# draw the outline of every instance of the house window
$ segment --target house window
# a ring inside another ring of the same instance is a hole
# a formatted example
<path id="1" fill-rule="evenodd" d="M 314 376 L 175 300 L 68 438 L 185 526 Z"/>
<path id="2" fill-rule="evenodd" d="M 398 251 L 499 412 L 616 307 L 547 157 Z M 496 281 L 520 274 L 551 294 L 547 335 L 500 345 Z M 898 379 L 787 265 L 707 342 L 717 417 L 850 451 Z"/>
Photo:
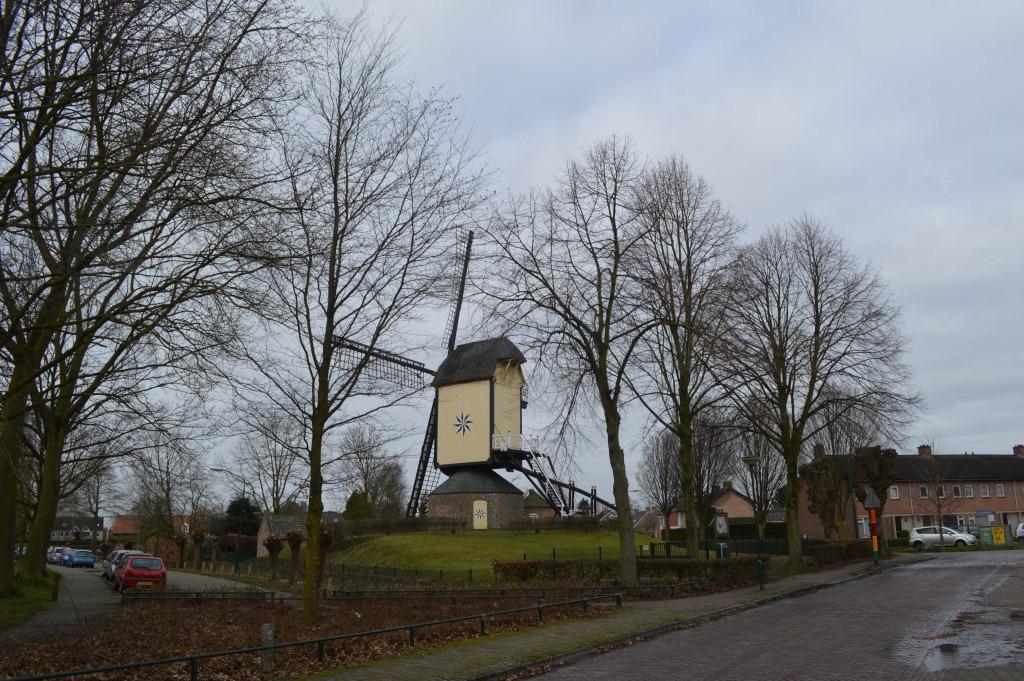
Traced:
<path id="1" fill-rule="evenodd" d="M 963 494 L 964 498 L 974 498 L 973 484 L 967 484 L 963 486 Z"/>
<path id="2" fill-rule="evenodd" d="M 927 485 L 921 485 L 919 488 L 919 496 L 923 499 L 928 498 L 929 494 L 928 487 Z"/>
<path id="3" fill-rule="evenodd" d="M 961 489 L 961 485 L 952 485 L 952 494 L 954 498 L 962 498 Z"/>
<path id="4" fill-rule="evenodd" d="M 1000 497 L 1000 498 L 1005 496 L 1005 489 L 1004 484 L 998 482 L 995 486 L 996 497 Z"/>
<path id="5" fill-rule="evenodd" d="M 870 537 L 870 523 L 868 517 L 858 517 L 856 529 L 858 538 L 865 538 Z"/>
<path id="6" fill-rule="evenodd" d="M 888 495 L 890 500 L 899 500 L 899 489 L 897 485 L 893 485 L 889 487 Z"/>
<path id="7" fill-rule="evenodd" d="M 936 494 L 937 498 L 941 498 L 939 499 L 945 498 L 945 494 L 944 485 L 937 485 L 936 488 Z"/>
<path id="8" fill-rule="evenodd" d="M 979 487 L 979 496 L 984 498 L 988 498 L 990 496 L 989 487 L 988 483 L 982 483 Z"/>

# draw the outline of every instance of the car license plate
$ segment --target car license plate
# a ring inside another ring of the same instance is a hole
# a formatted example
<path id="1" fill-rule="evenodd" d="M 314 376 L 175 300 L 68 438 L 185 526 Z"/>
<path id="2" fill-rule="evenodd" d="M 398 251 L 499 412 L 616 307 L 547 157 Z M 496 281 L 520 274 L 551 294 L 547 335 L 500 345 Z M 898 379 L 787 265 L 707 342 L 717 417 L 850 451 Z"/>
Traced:
<path id="1" fill-rule="evenodd" d="M 140 581 L 138 584 L 141 586 L 155 586 L 156 583 L 152 581 Z"/>

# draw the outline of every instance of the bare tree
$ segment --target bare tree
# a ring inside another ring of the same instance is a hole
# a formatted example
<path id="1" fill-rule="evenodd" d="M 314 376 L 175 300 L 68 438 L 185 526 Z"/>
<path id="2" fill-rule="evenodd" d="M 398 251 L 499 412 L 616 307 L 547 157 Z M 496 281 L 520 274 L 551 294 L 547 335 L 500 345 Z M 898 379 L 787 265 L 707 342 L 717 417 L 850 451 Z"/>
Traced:
<path id="1" fill-rule="evenodd" d="M 342 484 L 350 491 L 364 494 L 375 517 L 395 517 L 401 514 L 405 487 L 403 470 L 400 461 L 385 449 L 387 441 L 379 429 L 375 429 L 366 424 L 352 424 L 342 433 L 339 446 L 340 458 L 339 465 Z"/>
<path id="2" fill-rule="evenodd" d="M 275 128 L 275 114 L 288 101 L 281 87 L 303 35 L 295 10 L 284 0 L 149 1 L 132 3 L 19 3 L 16 11 L 4 13 L 5 60 L 2 68 L 4 107 L 13 114 L 3 132 L 2 236 L 5 248 L 0 286 L 5 332 L 2 337 L 11 365 L 2 397 L 4 412 L 0 425 L 0 490 L 16 487 L 18 444 L 30 396 L 38 378 L 54 367 L 59 384 L 31 395 L 33 401 L 46 401 L 50 419 L 39 493 L 40 510 L 30 530 L 28 573 L 41 571 L 39 560 L 58 495 L 61 446 L 81 414 L 97 400 L 112 399 L 128 385 L 132 391 L 156 389 L 168 381 L 166 366 L 203 363 L 223 339 L 218 337 L 230 320 L 211 296 L 241 296 L 235 280 L 267 257 L 262 208 L 267 205 L 266 135 Z M 0 491 L 0 592 L 7 591 L 10 563 L 8 495 Z"/>
<path id="3" fill-rule="evenodd" d="M 724 392 L 711 369 L 719 339 L 726 329 L 721 314 L 728 272 L 739 226 L 714 196 L 709 183 L 693 173 L 682 158 L 670 158 L 648 169 L 637 186 L 635 204 L 643 236 L 633 254 L 631 271 L 639 283 L 637 304 L 659 324 L 645 336 L 640 348 L 641 355 L 631 379 L 631 387 L 656 423 L 676 434 L 689 555 L 697 556 L 699 531 L 694 454 L 694 421 L 724 398 Z"/>
<path id="4" fill-rule="evenodd" d="M 588 149 L 581 160 L 570 160 L 562 177 L 552 189 L 536 192 L 522 200 L 511 200 L 507 209 L 496 211 L 491 234 L 493 280 L 485 284 L 488 303 L 502 326 L 526 341 L 540 364 L 550 372 L 563 394 L 562 411 L 556 418 L 565 434 L 576 416 L 589 416 L 596 402 L 603 417 L 607 449 L 613 476 L 613 493 L 617 511 L 623 584 L 636 584 L 635 545 L 625 457 L 620 435 L 627 372 L 633 367 L 638 342 L 650 325 L 638 317 L 628 288 L 634 284 L 627 271 L 643 230 L 629 204 L 630 190 L 642 171 L 628 141 L 613 137 Z"/>
<path id="5" fill-rule="evenodd" d="M 288 261 L 268 274 L 262 311 L 269 336 L 264 348 L 252 343 L 245 351 L 259 379 L 242 388 L 296 421 L 305 438 L 302 456 L 308 467 L 308 503 L 303 604 L 304 622 L 313 623 L 319 611 L 316 583 L 321 558 L 320 543 L 325 471 L 337 453 L 335 431 L 346 424 L 361 421 L 414 392 L 374 380 L 364 370 L 382 343 L 392 350 L 404 342 L 409 325 L 426 312 L 442 262 L 446 235 L 477 206 L 480 182 L 475 156 L 460 132 L 450 101 L 433 91 L 421 97 L 413 84 L 399 81 L 390 34 L 373 32 L 361 16 L 349 22 L 328 19 L 312 65 L 303 74 L 307 95 L 295 114 L 280 153 L 292 173 L 290 215 L 281 229 L 279 249 Z"/>
<path id="6" fill-rule="evenodd" d="M 693 442 L 694 504 L 697 510 L 698 542 L 703 538 L 707 539 L 707 529 L 713 522 L 713 502 L 715 497 L 722 489 L 724 482 L 733 478 L 736 472 L 735 447 L 737 435 L 728 412 L 721 407 L 704 409 L 699 417 L 694 420 L 692 432 Z"/>
<path id="7" fill-rule="evenodd" d="M 884 282 L 871 268 L 860 264 L 836 236 L 806 216 L 783 228 L 772 228 L 754 244 L 742 250 L 735 266 L 726 318 L 731 330 L 726 340 L 721 378 L 730 388 L 737 408 L 743 411 L 747 422 L 781 454 L 787 466 L 786 517 L 790 560 L 799 561 L 802 556 L 798 513 L 800 485 L 797 469 L 804 444 L 814 439 L 823 426 L 817 418 L 826 408 L 838 415 L 855 408 L 895 431 L 903 424 L 916 399 L 903 390 L 908 373 L 902 359 L 905 344 L 898 327 L 898 311 L 889 300 Z"/>
<path id="8" fill-rule="evenodd" d="M 245 492 L 243 481 L 251 486 L 259 507 L 275 514 L 282 512 L 282 508 L 301 499 L 306 491 L 308 479 L 308 468 L 303 457 L 305 443 L 303 425 L 274 409 L 261 406 L 244 408 L 241 418 L 248 430 L 238 441 L 234 454 L 234 464 L 223 464 L 224 469 L 233 471 L 229 478 L 240 494 Z"/>
<path id="9" fill-rule="evenodd" d="M 637 483 L 652 504 L 656 507 L 667 522 L 670 514 L 675 510 L 680 500 L 681 489 L 678 454 L 679 450 L 677 436 L 670 431 L 661 431 L 645 439 L 642 452 L 643 456 L 637 474 Z"/>
<path id="10" fill-rule="evenodd" d="M 738 426 L 737 453 L 741 459 L 745 456 L 758 456 L 758 464 L 751 468 L 741 461 L 736 462 L 736 469 L 739 475 L 741 490 L 751 499 L 756 518 L 760 526 L 760 536 L 765 537 L 768 512 L 773 508 L 786 483 L 786 468 L 784 460 L 768 439 L 755 430 L 741 426 Z"/>
<path id="11" fill-rule="evenodd" d="M 135 457 L 129 462 L 128 489 L 132 491 L 132 509 L 139 519 L 139 530 L 142 535 L 173 540 L 176 529 L 175 519 L 182 516 L 187 517 L 192 525 L 197 526 L 201 510 L 209 499 L 209 475 L 199 454 L 186 437 L 154 434 L 143 441 Z"/>

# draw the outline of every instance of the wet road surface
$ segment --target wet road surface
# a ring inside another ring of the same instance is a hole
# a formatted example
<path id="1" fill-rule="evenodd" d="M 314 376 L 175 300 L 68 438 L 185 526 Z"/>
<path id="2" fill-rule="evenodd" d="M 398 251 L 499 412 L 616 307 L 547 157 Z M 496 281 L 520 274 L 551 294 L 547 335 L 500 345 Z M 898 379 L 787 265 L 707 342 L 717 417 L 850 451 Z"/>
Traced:
<path id="1" fill-rule="evenodd" d="M 649 679 L 687 678 L 746 681 L 762 679 L 868 680 L 1024 679 L 1024 551 L 950 553 L 925 562 L 901 567 L 794 599 L 787 600 L 599 655 L 539 677 L 552 680 Z"/>

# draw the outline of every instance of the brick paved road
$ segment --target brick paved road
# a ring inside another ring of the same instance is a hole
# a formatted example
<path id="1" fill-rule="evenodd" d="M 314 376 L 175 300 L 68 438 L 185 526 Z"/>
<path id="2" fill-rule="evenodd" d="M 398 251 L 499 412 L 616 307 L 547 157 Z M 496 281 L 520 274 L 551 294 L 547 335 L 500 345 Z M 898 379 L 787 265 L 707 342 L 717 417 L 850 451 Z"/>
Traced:
<path id="1" fill-rule="evenodd" d="M 596 656 L 539 677 L 553 680 L 698 679 L 753 681 L 761 679 L 851 680 L 856 679 L 940 680 L 983 679 L 1024 679 L 1024 551 L 949 554 L 925 563 L 909 565 L 792 600 L 784 600 L 751 611 Z"/>

